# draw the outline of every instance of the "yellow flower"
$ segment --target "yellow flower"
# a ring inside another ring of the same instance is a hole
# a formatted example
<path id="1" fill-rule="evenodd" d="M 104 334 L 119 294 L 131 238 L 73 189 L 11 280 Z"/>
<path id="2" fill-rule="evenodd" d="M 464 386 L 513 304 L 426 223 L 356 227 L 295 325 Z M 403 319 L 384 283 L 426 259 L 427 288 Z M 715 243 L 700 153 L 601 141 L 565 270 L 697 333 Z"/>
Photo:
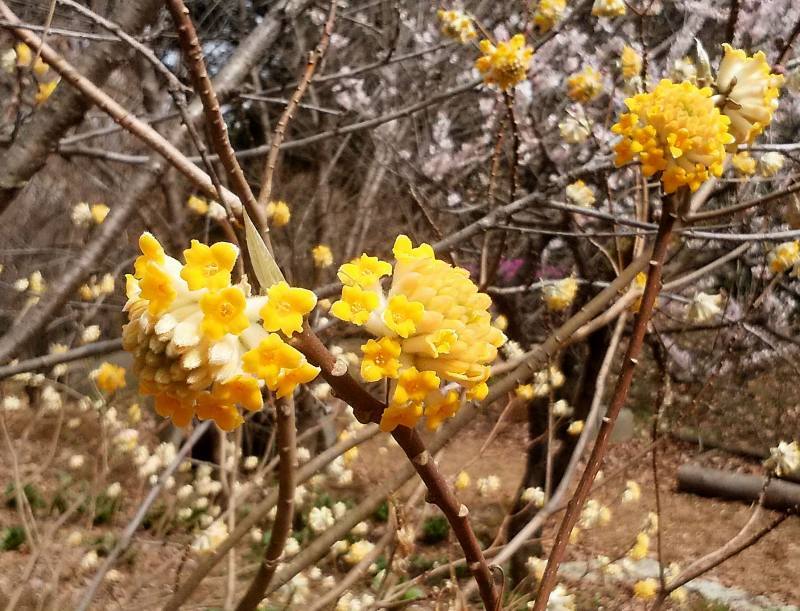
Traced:
<path id="1" fill-rule="evenodd" d="M 566 0 L 539 0 L 536 10 L 532 18 L 540 33 L 545 33 L 549 31 L 562 19 L 566 4 Z"/>
<path id="2" fill-rule="evenodd" d="M 175 395 L 164 393 L 160 393 L 154 396 L 154 404 L 156 412 L 163 417 L 169 417 L 175 426 L 182 428 L 189 424 L 194 414 L 194 402 L 183 399 Z"/>
<path id="3" fill-rule="evenodd" d="M 518 385 L 515 389 L 515 394 L 518 398 L 526 400 L 532 400 L 536 395 L 534 388 L 532 384 L 527 384 L 523 385 Z"/>
<path id="4" fill-rule="evenodd" d="M 505 331 L 508 326 L 508 320 L 505 315 L 499 314 L 494 320 L 492 325 L 501 331 Z"/>
<path id="5" fill-rule="evenodd" d="M 209 211 L 209 206 L 207 202 L 204 198 L 192 195 L 187 199 L 187 207 L 194 212 L 199 215 L 204 215 Z"/>
<path id="6" fill-rule="evenodd" d="M 621 53 L 620 62 L 623 78 L 627 80 L 633 79 L 640 76 L 642 68 L 642 57 L 631 46 L 625 45 Z"/>
<path id="7" fill-rule="evenodd" d="M 293 369 L 299 367 L 303 359 L 303 355 L 297 350 L 282 340 L 280 336 L 274 333 L 270 333 L 267 338 L 261 341 L 257 347 L 245 352 L 242 358 L 243 370 L 265 381 L 270 389 L 277 387 L 278 379 L 282 369 Z"/>
<path id="8" fill-rule="evenodd" d="M 414 247 L 410 239 L 404 234 L 398 235 L 393 246 L 393 253 L 397 260 L 427 260 L 432 259 L 436 256 L 433 249 L 428 243 L 422 243 L 418 246 Z"/>
<path id="9" fill-rule="evenodd" d="M 566 195 L 569 200 L 576 205 L 584 207 L 589 207 L 596 202 L 594 191 L 586 185 L 584 181 L 579 179 L 567 186 L 565 190 Z"/>
<path id="10" fill-rule="evenodd" d="M 632 288 L 634 288 L 642 292 L 647 282 L 647 274 L 644 272 L 639 272 L 634 279 Z M 642 298 L 640 294 L 632 303 L 629 310 L 634 313 L 638 312 L 641 306 Z"/>
<path id="11" fill-rule="evenodd" d="M 228 402 L 215 388 L 212 392 L 201 392 L 196 398 L 196 414 L 200 420 L 214 420 L 218 427 L 224 431 L 229 432 L 239 427 L 244 421 L 241 415 L 233 403 Z"/>
<path id="12" fill-rule="evenodd" d="M 368 382 L 375 382 L 384 378 L 397 378 L 400 365 L 399 359 L 401 352 L 400 342 L 388 337 L 383 337 L 376 341 L 371 339 L 361 346 L 363 357 L 361 364 L 361 377 Z"/>
<path id="13" fill-rule="evenodd" d="M 730 119 L 720 113 L 712 98 L 712 90 L 707 87 L 701 89 L 687 82 L 677 84 L 664 79 L 651 92 L 638 94 L 624 101 L 630 112 L 622 115 L 611 130 L 623 138 L 615 148 L 617 166 L 622 165 L 638 157 L 642 164 L 643 174 L 649 177 L 661 171 L 665 192 L 670 194 L 686 184 L 693 192 L 711 176 L 721 176 L 726 155 L 726 146 L 735 140 L 728 130 Z"/>
<path id="14" fill-rule="evenodd" d="M 646 557 L 649 549 L 650 538 L 647 533 L 641 532 L 637 534 L 635 545 L 629 550 L 628 555 L 632 560 L 641 560 Z"/>
<path id="15" fill-rule="evenodd" d="M 580 435 L 582 433 L 584 426 L 584 420 L 578 420 L 572 422 L 567 429 L 567 434 L 574 436 Z"/>
<path id="16" fill-rule="evenodd" d="M 360 326 L 366 323 L 372 312 L 379 306 L 379 298 L 376 292 L 361 289 L 357 286 L 344 286 L 342 290 L 342 298 L 333 304 L 330 309 L 330 313 L 334 316 L 344 321 Z"/>
<path id="17" fill-rule="evenodd" d="M 176 299 L 177 293 L 170 275 L 154 262 L 148 262 L 139 286 L 141 293 L 141 298 L 148 301 L 147 310 L 152 315 L 159 315 L 168 309 Z"/>
<path id="18" fill-rule="evenodd" d="M 655 596 L 658 589 L 658 581 L 652 578 L 649 578 L 637 581 L 633 587 L 633 592 L 636 599 L 647 600 L 652 598 Z"/>
<path id="19" fill-rule="evenodd" d="M 108 214 L 110 210 L 108 206 L 102 203 L 98 203 L 91 206 L 91 213 L 93 221 L 98 225 L 103 223 Z"/>
<path id="20" fill-rule="evenodd" d="M 362 254 L 360 258 L 348 263 L 343 264 L 340 268 L 337 275 L 340 281 L 347 286 L 356 286 L 362 288 L 370 288 L 379 282 L 380 278 L 392 274 L 392 265 L 377 258 Z"/>
<path id="21" fill-rule="evenodd" d="M 22 67 L 27 67 L 31 64 L 32 58 L 32 52 L 30 48 L 26 43 L 19 42 L 15 45 L 16 59 L 17 66 Z"/>
<path id="22" fill-rule="evenodd" d="M 424 305 L 416 301 L 409 301 L 405 295 L 401 294 L 391 297 L 383 314 L 383 321 L 389 329 L 398 335 L 403 338 L 407 338 L 416 331 L 416 326 L 422 319 L 424 312 Z"/>
<path id="23" fill-rule="evenodd" d="M 426 401 L 424 410 L 427 428 L 432 431 L 437 429 L 443 421 L 452 416 L 459 410 L 461 403 L 461 398 L 458 392 L 454 390 L 450 390 L 445 393 L 435 392 L 428 396 Z"/>
<path id="24" fill-rule="evenodd" d="M 228 380 L 215 386 L 214 393 L 222 399 L 225 403 L 242 405 L 247 411 L 258 411 L 262 409 L 263 405 L 263 398 L 258 382 L 254 377 L 242 375 L 238 375 Z"/>
<path id="25" fill-rule="evenodd" d="M 59 79 L 54 79 L 53 81 L 38 83 L 37 87 L 37 91 L 34 98 L 36 104 L 40 105 L 47 101 L 54 91 L 59 83 Z M 95 221 L 99 223 L 103 221 Z"/>
<path id="26" fill-rule="evenodd" d="M 764 154 L 760 157 L 759 162 L 760 171 L 763 176 L 768 177 L 776 175 L 783 167 L 785 160 L 784 156 L 780 153 L 776 151 L 772 151 Z"/>
<path id="27" fill-rule="evenodd" d="M 740 152 L 733 155 L 731 160 L 734 168 L 739 175 L 746 176 L 754 174 L 756 170 L 756 160 L 751 157 L 748 152 Z"/>
<path id="28" fill-rule="evenodd" d="M 458 490 L 463 490 L 469 487 L 471 479 L 468 473 L 462 470 L 458 474 L 456 478 L 454 483 L 454 487 Z"/>
<path id="29" fill-rule="evenodd" d="M 624 0 L 595 0 L 592 9 L 592 15 L 600 17 L 614 17 L 626 15 L 626 6 Z"/>
<path id="30" fill-rule="evenodd" d="M 263 320 L 263 326 L 268 331 L 281 331 L 290 338 L 295 332 L 301 332 L 303 325 L 303 317 L 314 309 L 316 302 L 316 296 L 312 291 L 296 287 L 290 287 L 284 280 L 268 288 L 268 301 L 260 311 L 260 315 Z"/>
<path id="31" fill-rule="evenodd" d="M 584 103 L 590 102 L 599 96 L 603 88 L 601 75 L 597 70 L 590 66 L 586 66 L 581 72 L 577 72 L 571 75 L 567 80 L 567 94 L 572 100 Z"/>
<path id="32" fill-rule="evenodd" d="M 412 401 L 415 402 L 421 402 L 432 392 L 438 389 L 440 381 L 435 372 L 431 371 L 419 371 L 414 367 L 409 367 L 401 372 L 392 399 L 392 403 L 396 405 L 402 405 Z"/>
<path id="33" fill-rule="evenodd" d="M 460 11 L 452 10 L 440 10 L 436 13 L 442 24 L 441 30 L 444 35 L 463 44 L 476 37 L 476 32 L 471 19 L 467 15 Z"/>
<path id="34" fill-rule="evenodd" d="M 283 227 L 289 223 L 291 218 L 291 212 L 287 203 L 283 201 L 272 201 L 267 204 L 266 210 L 267 216 L 275 227 Z"/>
<path id="35" fill-rule="evenodd" d="M 768 254 L 767 259 L 770 270 L 776 274 L 781 273 L 787 270 L 800 260 L 800 241 L 796 240 L 795 241 L 785 242 L 778 245 Z"/>
<path id="36" fill-rule="evenodd" d="M 233 244 L 226 242 L 218 242 L 209 246 L 201 243 L 197 240 L 192 240 L 190 248 L 183 251 L 186 263 L 180 273 L 180 277 L 186 281 L 190 290 L 197 290 L 206 288 L 212 291 L 228 287 L 231 282 L 231 272 L 238 256 L 238 248 Z"/>
<path id="37" fill-rule="evenodd" d="M 140 249 L 143 254 L 136 259 L 134 263 L 134 276 L 140 279 L 144 276 L 147 265 L 151 261 L 156 264 L 163 265 L 165 261 L 165 252 L 163 248 L 156 238 L 150 232 L 144 232 L 140 237 L 138 242 Z"/>
<path id="38" fill-rule="evenodd" d="M 542 294 L 547 308 L 552 311 L 562 311 L 566 309 L 573 303 L 578 291 L 578 284 L 576 279 L 572 277 L 568 277 L 544 286 Z"/>
<path id="39" fill-rule="evenodd" d="M 413 428 L 421 417 L 423 413 L 423 407 L 421 402 L 412 402 L 402 405 L 391 405 L 384 410 L 380 423 L 380 429 L 384 432 L 390 432 L 398 426 L 405 426 L 409 428 Z"/>
<path id="40" fill-rule="evenodd" d="M 316 268 L 323 269 L 329 267 L 333 264 L 333 257 L 332 252 L 329 246 L 322 244 L 320 244 L 312 248 L 312 257 Z"/>
<path id="41" fill-rule="evenodd" d="M 525 38 L 523 34 L 517 34 L 508 41 L 500 41 L 496 46 L 488 40 L 481 40 L 480 49 L 483 55 L 477 60 L 475 65 L 484 78 L 484 82 L 488 85 L 496 84 L 501 90 L 505 91 L 525 80 L 527 71 L 533 54 L 533 49 L 525 44 Z"/>
<path id="42" fill-rule="evenodd" d="M 100 390 L 110 394 L 121 388 L 126 387 L 126 371 L 123 367 L 107 362 L 103 362 L 100 367 L 93 371 L 91 375 Z"/>
<path id="43" fill-rule="evenodd" d="M 304 361 L 298 367 L 286 370 L 278 377 L 276 388 L 270 390 L 276 391 L 276 396 L 280 398 L 291 394 L 299 384 L 305 384 L 310 382 L 316 378 L 320 371 L 320 369 Z"/>
<path id="44" fill-rule="evenodd" d="M 220 339 L 227 334 L 238 335 L 250 326 L 250 321 L 245 314 L 246 296 L 240 287 L 228 287 L 220 290 L 207 293 L 200 298 L 200 307 L 204 315 L 201 325 L 202 332 L 210 339 L 215 341 Z"/>
<path id="45" fill-rule="evenodd" d="M 733 135 L 737 144 L 752 142 L 770 123 L 778 104 L 779 91 L 784 82 L 783 75 L 773 74 L 764 54 L 760 51 L 750 58 L 742 49 L 735 49 L 727 43 L 723 45 L 724 55 L 720 64 L 715 83 L 722 112 L 730 118 L 730 131 Z"/>

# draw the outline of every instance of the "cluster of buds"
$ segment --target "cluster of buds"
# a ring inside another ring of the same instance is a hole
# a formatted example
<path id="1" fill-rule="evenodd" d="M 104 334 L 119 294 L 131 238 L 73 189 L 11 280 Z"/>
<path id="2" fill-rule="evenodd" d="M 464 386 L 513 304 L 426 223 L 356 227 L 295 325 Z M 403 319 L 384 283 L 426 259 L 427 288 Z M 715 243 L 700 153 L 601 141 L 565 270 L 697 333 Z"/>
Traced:
<path id="1" fill-rule="evenodd" d="M 155 396 L 155 408 L 160 415 L 171 418 L 177 426 L 186 426 L 195 414 L 201 419 L 213 419 L 222 430 L 231 431 L 244 421 L 236 406 L 252 411 L 263 408 L 262 386 L 266 386 L 280 397 L 292 393 L 298 384 L 310 382 L 320 371 L 307 362 L 302 354 L 288 344 L 278 332 L 288 337 L 302 330 L 303 318 L 316 304 L 316 297 L 309 291 L 280 282 L 270 287 L 265 296 L 253 296 L 249 285 L 244 281 L 231 285 L 231 273 L 239 251 L 233 244 L 221 242 L 206 246 L 193 239 L 191 247 L 184 251 L 185 265 L 167 255 L 159 242 L 148 232 L 139 239 L 142 255 L 136 259 L 134 275 L 128 275 L 126 289 L 128 300 L 125 306 L 130 321 L 123 327 L 123 346 L 134 355 L 134 369 L 140 380 L 140 393 Z"/>
<path id="2" fill-rule="evenodd" d="M 367 341 L 362 347 L 361 376 L 367 382 L 389 381 L 389 405 L 382 416 L 381 429 L 391 431 L 398 425 L 413 427 L 425 414 L 427 427 L 433 430 L 459 409 L 464 399 L 483 399 L 488 392 L 489 364 L 497 357 L 497 350 L 505 341 L 504 333 L 491 324 L 490 296 L 479 292 L 466 271 L 436 258 L 430 245 L 423 243 L 415 248 L 408 237 L 401 235 L 396 240 L 393 250 L 396 261 L 394 265 L 364 254 L 359 258 L 340 267 L 338 275 L 344 285 L 341 297 L 331 308 L 331 313 L 338 318 L 364 328 L 378 338 Z M 381 278 L 391 275 L 391 284 L 386 293 L 381 287 Z"/>

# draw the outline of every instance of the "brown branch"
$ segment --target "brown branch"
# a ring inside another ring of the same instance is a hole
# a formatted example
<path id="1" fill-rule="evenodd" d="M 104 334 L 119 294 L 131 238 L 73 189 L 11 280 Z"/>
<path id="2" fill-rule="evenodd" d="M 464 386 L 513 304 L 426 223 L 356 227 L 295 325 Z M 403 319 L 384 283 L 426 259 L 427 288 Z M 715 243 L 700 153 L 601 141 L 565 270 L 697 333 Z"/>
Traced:
<path id="1" fill-rule="evenodd" d="M 44 355 L 9 365 L 0 368 L 0 380 L 22 373 L 48 369 L 58 364 L 71 362 L 93 356 L 108 354 L 122 349 L 122 339 L 111 339 L 96 342 L 75 348 L 64 353 Z"/>
<path id="2" fill-rule="evenodd" d="M 314 51 L 309 54 L 304 74 L 279 120 L 272 137 L 268 156 L 264 167 L 261 190 L 258 196 L 258 202 L 260 209 L 264 209 L 270 200 L 275 169 L 283 140 L 289 123 L 313 77 L 317 65 L 326 52 L 332 31 L 336 12 L 336 0 L 332 0 L 320 40 Z"/>
<path id="3" fill-rule="evenodd" d="M 591 489 L 592 484 L 602 464 L 609 442 L 610 435 L 619 413 L 626 402 L 638 358 L 661 284 L 662 267 L 666 257 L 676 218 L 677 200 L 686 194 L 682 192 L 664 199 L 658 232 L 649 264 L 649 272 L 639 311 L 634 321 L 632 333 L 617 382 L 606 414 L 586 466 L 574 495 L 561 522 L 534 602 L 533 611 L 544 611 L 556 580 L 558 567 L 564 555 L 571 531 L 578 519 Z"/>
<path id="4" fill-rule="evenodd" d="M 296 485 L 296 469 L 297 465 L 296 448 L 295 409 L 293 401 L 290 397 L 280 401 L 276 407 L 276 442 L 278 447 L 279 459 L 278 494 L 276 519 L 271 530 L 270 541 L 257 573 L 244 596 L 236 607 L 236 611 L 251 611 L 259 605 L 279 563 L 279 559 L 292 529 L 294 513 L 294 497 Z"/>
<path id="5" fill-rule="evenodd" d="M 740 0 L 731 0 L 731 5 L 728 20 L 727 22 L 725 39 L 728 43 L 732 43 L 735 37 L 737 24 L 740 10 Z"/>
<path id="6" fill-rule="evenodd" d="M 176 27 L 187 67 L 191 76 L 194 88 L 201 100 L 207 125 L 209 129 L 213 146 L 222 163 L 233 190 L 237 195 L 267 244 L 269 245 L 268 228 L 263 209 L 257 206 L 254 196 L 239 164 L 229 140 L 227 130 L 216 93 L 206 69 L 201 45 L 187 7 L 182 0 L 168 0 L 167 5 Z"/>
<path id="7" fill-rule="evenodd" d="M 470 570 L 478 585 L 481 597 L 487 610 L 495 610 L 499 603 L 499 599 L 492 574 L 468 519 L 469 512 L 466 506 L 458 501 L 452 489 L 440 472 L 416 429 L 399 426 L 392 431 L 392 435 L 409 459 L 428 490 L 427 501 L 438 506 L 447 519 L 463 550 Z M 292 342 L 310 361 L 321 368 L 321 374 L 338 397 L 352 406 L 356 418 L 363 423 L 379 422 L 385 406 L 371 395 L 337 363 L 336 359 L 307 326 L 304 332 Z"/>

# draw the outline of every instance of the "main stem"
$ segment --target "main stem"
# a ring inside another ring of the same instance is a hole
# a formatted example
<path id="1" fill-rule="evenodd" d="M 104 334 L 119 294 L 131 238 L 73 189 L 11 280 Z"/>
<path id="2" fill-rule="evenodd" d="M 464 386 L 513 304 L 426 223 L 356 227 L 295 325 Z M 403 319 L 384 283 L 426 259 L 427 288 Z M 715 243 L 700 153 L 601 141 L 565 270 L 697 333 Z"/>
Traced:
<path id="1" fill-rule="evenodd" d="M 676 217 L 676 200 L 685 193 L 679 192 L 665 200 L 652 255 L 649 265 L 649 272 L 638 313 L 634 321 L 632 333 L 611 401 L 586 466 L 573 497 L 569 502 L 563 519 L 560 524 L 535 600 L 533 611 L 545 611 L 552 590 L 556 582 L 558 567 L 563 559 L 570 534 L 578 519 L 591 490 L 592 485 L 604 459 L 608 447 L 610 436 L 619 413 L 626 402 L 646 332 L 661 285 L 662 267 L 666 257 Z"/>
<path id="2" fill-rule="evenodd" d="M 477 584 L 483 602 L 487 611 L 497 611 L 500 601 L 491 571 L 468 519 L 469 512 L 466 506 L 458 501 L 451 487 L 441 474 L 416 430 L 400 426 L 393 431 L 392 435 L 413 465 L 428 490 L 427 501 L 438 506 L 445 516 L 454 532 L 463 551 L 470 570 Z M 321 368 L 321 374 L 331 387 L 335 395 L 353 407 L 354 414 L 361 423 L 379 422 L 385 405 L 373 396 L 343 369 L 338 368 L 336 360 L 310 328 L 306 327 L 302 333 L 292 337 L 292 344 L 306 355 L 308 360 Z"/>

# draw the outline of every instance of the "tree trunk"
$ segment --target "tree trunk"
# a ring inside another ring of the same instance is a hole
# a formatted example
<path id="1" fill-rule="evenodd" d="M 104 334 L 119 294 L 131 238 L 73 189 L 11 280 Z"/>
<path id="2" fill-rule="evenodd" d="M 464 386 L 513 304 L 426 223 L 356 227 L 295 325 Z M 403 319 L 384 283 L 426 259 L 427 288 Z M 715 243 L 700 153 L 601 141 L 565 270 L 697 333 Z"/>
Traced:
<path id="1" fill-rule="evenodd" d="M 757 501 L 764 486 L 764 476 L 741 474 L 687 464 L 682 466 L 678 470 L 678 490 L 704 496 L 751 502 Z M 763 504 L 767 509 L 787 510 L 800 508 L 800 485 L 784 481 L 772 479 L 767 487 Z"/>

